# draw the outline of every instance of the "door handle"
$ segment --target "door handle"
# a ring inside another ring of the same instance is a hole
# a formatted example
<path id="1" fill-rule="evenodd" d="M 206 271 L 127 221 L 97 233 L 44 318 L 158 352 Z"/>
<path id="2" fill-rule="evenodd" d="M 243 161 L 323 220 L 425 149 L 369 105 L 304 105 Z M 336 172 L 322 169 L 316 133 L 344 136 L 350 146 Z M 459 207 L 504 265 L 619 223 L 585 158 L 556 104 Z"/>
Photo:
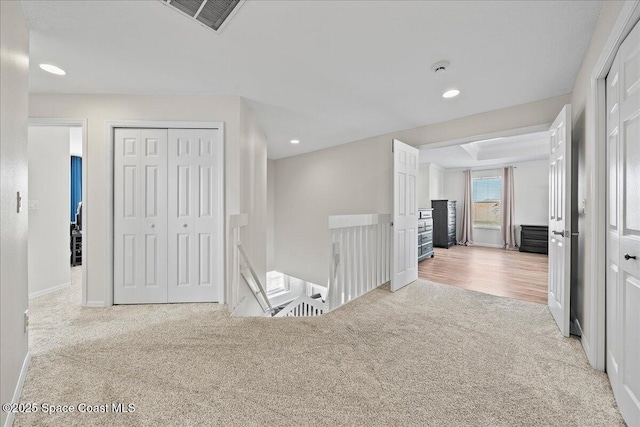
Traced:
<path id="1" fill-rule="evenodd" d="M 554 231 L 551 232 L 555 235 L 559 235 L 563 237 L 565 237 L 565 235 L 564 231 L 559 232 L 554 230 Z"/>
<path id="2" fill-rule="evenodd" d="M 633 255 L 635 256 L 628 255 L 630 254 L 625 254 L 624 256 L 625 260 L 633 259 L 636 260 L 637 258 L 637 256 Z"/>

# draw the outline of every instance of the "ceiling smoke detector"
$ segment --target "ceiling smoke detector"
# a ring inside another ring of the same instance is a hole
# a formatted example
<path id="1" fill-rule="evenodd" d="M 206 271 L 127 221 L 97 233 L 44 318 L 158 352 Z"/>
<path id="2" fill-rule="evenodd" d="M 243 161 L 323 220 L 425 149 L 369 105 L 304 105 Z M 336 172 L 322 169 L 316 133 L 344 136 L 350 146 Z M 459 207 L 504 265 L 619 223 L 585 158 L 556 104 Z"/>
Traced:
<path id="1" fill-rule="evenodd" d="M 444 60 L 436 62 L 432 66 L 432 71 L 437 74 L 441 74 L 444 73 L 449 66 L 449 61 Z"/>

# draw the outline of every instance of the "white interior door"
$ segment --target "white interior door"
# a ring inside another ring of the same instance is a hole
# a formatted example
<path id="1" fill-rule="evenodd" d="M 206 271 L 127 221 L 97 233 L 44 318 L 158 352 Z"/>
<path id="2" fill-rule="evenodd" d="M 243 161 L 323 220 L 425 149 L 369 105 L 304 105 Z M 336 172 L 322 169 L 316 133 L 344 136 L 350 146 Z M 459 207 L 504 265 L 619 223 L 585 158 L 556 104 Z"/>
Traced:
<path id="1" fill-rule="evenodd" d="M 417 229 L 418 225 L 417 194 L 417 180 L 419 157 L 419 149 L 393 139 L 394 167 L 393 173 L 394 189 L 393 249 L 391 285 L 391 290 L 395 291 L 418 279 Z"/>
<path id="2" fill-rule="evenodd" d="M 640 254 L 640 24 L 636 26 L 621 46 L 606 80 L 607 96 L 607 123 L 608 205 L 606 300 L 606 325 L 607 349 L 606 368 L 619 409 L 627 424 L 631 426 L 640 425 Z"/>
<path id="3" fill-rule="evenodd" d="M 167 302 L 167 242 L 166 238 L 167 216 L 166 188 L 167 184 L 167 129 L 115 129 L 114 186 L 114 304 L 153 303 Z"/>
<path id="4" fill-rule="evenodd" d="M 571 227 L 571 192 L 572 162 L 571 139 L 571 106 L 566 104 L 550 128 L 550 148 L 549 171 L 550 175 L 549 208 L 549 242 L 548 271 L 548 306 L 563 336 L 569 336 L 570 327 L 571 245 L 572 232 Z"/>
<path id="5" fill-rule="evenodd" d="M 223 221 L 220 213 L 221 199 L 219 188 L 223 159 L 219 158 L 220 131 L 216 129 L 169 129 L 169 171 L 168 176 L 169 230 L 169 283 L 168 288 L 169 302 L 212 302 L 219 301 L 221 292 L 222 253 L 220 248 L 223 240 L 219 226 Z"/>

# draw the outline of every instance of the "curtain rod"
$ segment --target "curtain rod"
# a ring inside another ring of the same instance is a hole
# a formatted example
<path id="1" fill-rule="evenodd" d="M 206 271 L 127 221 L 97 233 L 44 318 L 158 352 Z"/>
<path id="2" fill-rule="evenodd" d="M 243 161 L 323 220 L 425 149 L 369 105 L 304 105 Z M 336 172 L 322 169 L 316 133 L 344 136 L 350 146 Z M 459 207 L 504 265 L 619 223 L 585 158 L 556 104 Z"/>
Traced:
<path id="1" fill-rule="evenodd" d="M 467 170 L 471 170 L 472 172 L 477 171 L 497 170 L 500 170 L 509 166 L 501 166 L 499 167 L 491 167 L 476 169 L 477 168 L 471 169 L 461 169 L 462 173 L 463 172 Z M 514 169 L 518 168 L 516 167 L 518 166 L 513 166 Z"/>

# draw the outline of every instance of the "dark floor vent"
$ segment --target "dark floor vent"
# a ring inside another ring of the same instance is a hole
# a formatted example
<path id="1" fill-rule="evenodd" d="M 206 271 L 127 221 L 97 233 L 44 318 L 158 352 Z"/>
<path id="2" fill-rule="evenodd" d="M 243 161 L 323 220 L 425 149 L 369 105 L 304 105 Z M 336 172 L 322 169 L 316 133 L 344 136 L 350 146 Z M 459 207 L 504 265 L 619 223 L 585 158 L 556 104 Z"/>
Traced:
<path id="1" fill-rule="evenodd" d="M 217 32 L 221 31 L 222 27 L 245 0 L 159 0 L 165 4 L 171 6 L 186 15 L 196 20 L 203 25 Z"/>

